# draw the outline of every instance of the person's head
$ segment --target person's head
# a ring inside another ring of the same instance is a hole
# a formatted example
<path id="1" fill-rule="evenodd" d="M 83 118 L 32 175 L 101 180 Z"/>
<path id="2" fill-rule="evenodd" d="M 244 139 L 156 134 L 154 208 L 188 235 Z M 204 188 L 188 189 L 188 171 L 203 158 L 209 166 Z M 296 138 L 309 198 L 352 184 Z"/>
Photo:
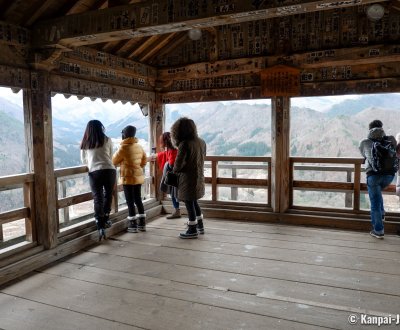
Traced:
<path id="1" fill-rule="evenodd" d="M 122 133 L 122 139 L 132 138 L 135 137 L 136 133 L 136 127 L 129 125 L 123 129 L 121 133 Z"/>
<path id="2" fill-rule="evenodd" d="M 379 120 L 373 120 L 373 121 L 369 123 L 369 128 L 370 130 L 374 128 L 381 128 L 383 127 L 383 123 Z"/>
<path id="3" fill-rule="evenodd" d="M 187 140 L 191 140 L 198 137 L 197 130 L 197 128 L 193 120 L 186 117 L 181 117 L 172 125 L 171 130 L 171 137 L 174 144 L 177 145 L 181 142 Z"/>
<path id="4" fill-rule="evenodd" d="M 105 129 L 102 123 L 98 120 L 90 120 L 87 124 L 82 141 L 81 142 L 80 148 L 83 149 L 92 149 L 97 148 L 103 146 L 106 137 L 104 133 Z"/>
<path id="5" fill-rule="evenodd" d="M 160 136 L 159 140 L 160 146 L 163 148 L 171 149 L 175 149 L 172 143 L 171 138 L 170 132 L 165 132 Z"/>

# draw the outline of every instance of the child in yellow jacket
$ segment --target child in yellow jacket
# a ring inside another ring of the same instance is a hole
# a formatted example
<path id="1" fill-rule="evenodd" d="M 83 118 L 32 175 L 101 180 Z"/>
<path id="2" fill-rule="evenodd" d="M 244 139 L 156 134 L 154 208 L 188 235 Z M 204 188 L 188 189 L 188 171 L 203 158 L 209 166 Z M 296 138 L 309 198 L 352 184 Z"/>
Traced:
<path id="1" fill-rule="evenodd" d="M 136 132 L 136 127 L 129 125 L 122 130 L 122 141 L 118 150 L 112 157 L 112 161 L 115 166 L 120 166 L 120 176 L 119 181 L 123 186 L 126 202 L 128 206 L 128 232 L 138 233 L 138 231 L 146 231 L 146 227 L 144 209 L 141 196 L 141 186 L 144 182 L 144 168 L 147 161 L 147 157 L 145 152 L 135 136 Z M 135 204 L 138 210 L 138 214 L 136 217 Z"/>

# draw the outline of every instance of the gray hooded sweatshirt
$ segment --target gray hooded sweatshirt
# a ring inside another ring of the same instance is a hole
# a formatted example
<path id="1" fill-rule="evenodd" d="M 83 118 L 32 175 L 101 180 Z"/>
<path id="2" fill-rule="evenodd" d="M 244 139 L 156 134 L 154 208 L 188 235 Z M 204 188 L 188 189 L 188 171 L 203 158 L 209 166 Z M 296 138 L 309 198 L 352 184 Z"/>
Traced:
<path id="1" fill-rule="evenodd" d="M 374 172 L 371 165 L 372 161 L 372 157 L 371 150 L 373 141 L 370 140 L 381 140 L 385 137 L 385 133 L 383 129 L 381 128 L 374 128 L 369 131 L 368 138 L 361 141 L 359 147 L 362 156 L 366 159 L 365 166 L 366 176 L 378 173 Z M 396 145 L 396 139 L 392 136 L 387 136 L 388 140 L 392 143 L 395 148 Z"/>

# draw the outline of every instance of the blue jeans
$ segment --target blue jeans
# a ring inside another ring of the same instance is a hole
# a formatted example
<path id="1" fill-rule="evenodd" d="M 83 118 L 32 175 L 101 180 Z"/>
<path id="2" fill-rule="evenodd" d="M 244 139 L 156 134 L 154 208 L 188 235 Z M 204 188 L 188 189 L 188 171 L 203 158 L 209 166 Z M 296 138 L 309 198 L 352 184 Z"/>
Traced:
<path id="1" fill-rule="evenodd" d="M 175 197 L 171 195 L 171 199 L 172 199 L 173 206 L 175 209 L 179 209 L 179 200 Z"/>
<path id="2" fill-rule="evenodd" d="M 371 221 L 373 229 L 377 234 L 384 234 L 384 228 L 382 219 L 384 215 L 384 207 L 383 203 L 382 190 L 388 186 L 394 179 L 394 175 L 371 175 L 367 177 L 367 182 L 368 192 L 370 200 L 371 214 Z"/>

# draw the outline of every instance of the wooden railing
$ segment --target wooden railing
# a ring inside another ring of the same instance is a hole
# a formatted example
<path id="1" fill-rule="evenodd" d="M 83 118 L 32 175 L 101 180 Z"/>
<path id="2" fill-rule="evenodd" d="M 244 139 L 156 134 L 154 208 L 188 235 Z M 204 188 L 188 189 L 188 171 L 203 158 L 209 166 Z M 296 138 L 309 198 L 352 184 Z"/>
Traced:
<path id="1" fill-rule="evenodd" d="M 67 192 L 67 181 L 73 179 L 87 177 L 87 166 L 76 166 L 78 167 L 65 168 L 54 170 L 57 187 L 57 206 L 57 210 L 63 209 L 63 228 L 69 225 L 71 221 L 69 211 L 69 207 L 75 205 L 92 200 L 92 193 L 88 191 L 83 193 L 72 195 L 68 197 L 66 196 Z M 112 206 L 112 212 L 117 214 L 120 205 L 118 193 L 124 190 L 121 185 L 116 184 L 114 191 Z M 146 177 L 143 186 L 142 197 L 147 197 L 150 193 L 150 185 L 152 181 L 152 177 Z M 75 221 L 79 221 L 85 217 L 81 217 Z M 88 216 L 92 217 L 93 213 L 89 213 Z"/>
<path id="2" fill-rule="evenodd" d="M 262 188 L 267 189 L 268 196 L 268 200 L 263 202 L 269 205 L 271 204 L 271 157 L 247 157 L 225 156 L 206 156 L 206 162 L 210 162 L 210 164 L 205 163 L 205 168 L 211 168 L 211 176 L 205 176 L 205 183 L 211 185 L 211 201 L 219 201 L 218 191 L 218 187 L 231 187 L 231 200 L 237 200 L 238 187 L 255 188 Z M 249 174 L 247 178 L 237 178 L 237 171 L 238 169 L 256 170 L 266 170 L 267 174 L 265 179 L 253 178 Z M 231 169 L 232 177 L 219 177 L 219 169 Z M 225 164 L 228 162 L 231 162 L 232 164 Z M 220 162 L 224 162 L 224 164 L 220 164 Z M 235 162 L 241 164 L 234 164 Z M 260 163 L 258 164 L 251 164 L 253 163 Z"/>
<path id="3" fill-rule="evenodd" d="M 34 206 L 33 199 L 34 201 L 34 174 L 21 174 L 17 175 L 0 177 L 0 191 L 12 190 L 15 189 L 22 188 L 23 192 L 23 207 L 0 213 L 0 241 L 3 241 L 3 225 L 21 219 L 25 219 L 25 232 L 26 240 L 32 242 L 36 239 L 35 234 L 33 223 L 33 218 L 35 213 L 33 208 Z"/>
<path id="4" fill-rule="evenodd" d="M 360 213 L 360 195 L 367 190 L 366 184 L 361 182 L 363 160 L 359 158 L 320 158 L 290 157 L 289 199 L 290 203 L 289 207 L 301 210 L 308 210 L 310 206 L 294 205 L 293 194 L 295 190 L 340 192 L 345 194 L 345 204 L 346 212 Z M 245 188 L 265 189 L 268 196 L 266 200 L 256 201 L 255 203 L 271 206 L 271 157 L 244 157 L 222 156 L 207 156 L 205 168 L 212 173 L 205 177 L 206 184 L 211 186 L 210 200 L 217 203 L 221 200 L 218 195 L 218 188 L 227 186 L 230 190 L 230 200 L 236 202 L 239 198 L 238 189 Z M 26 242 L 35 242 L 34 207 L 34 174 L 22 174 L 12 176 L 0 177 L 0 191 L 6 191 L 21 188 L 23 192 L 23 207 L 0 213 L 0 241 L 3 240 L 3 225 L 18 220 L 25 219 Z M 64 222 L 61 227 L 85 220 L 81 218 L 71 220 L 68 207 L 92 200 L 92 196 L 89 191 L 67 196 L 67 180 L 82 178 L 88 174 L 85 165 L 71 168 L 58 169 L 54 172 L 57 195 L 57 210 L 62 209 Z M 326 176 L 321 180 L 306 180 L 297 178 L 296 171 L 315 172 L 345 172 L 344 179 L 338 180 L 330 179 L 330 176 Z M 119 202 L 117 193 L 122 191 L 122 186 L 117 186 L 114 197 L 113 212 L 118 212 Z M 147 176 L 144 195 L 149 195 L 150 189 L 154 180 Z M 385 194 L 393 194 L 396 186 L 392 185 L 385 190 Z M 94 214 L 87 214 L 87 218 Z M 333 207 L 333 211 L 339 210 Z M 220 172 L 226 170 L 224 174 Z"/>
<path id="5" fill-rule="evenodd" d="M 360 197 L 362 192 L 367 192 L 367 184 L 361 182 L 361 175 L 364 170 L 362 167 L 364 160 L 359 158 L 319 158 L 297 157 L 292 157 L 290 160 L 291 169 L 290 169 L 292 186 L 290 192 L 290 207 L 293 207 L 293 190 L 320 191 L 340 192 L 345 193 L 345 207 L 350 208 L 350 212 L 359 213 L 360 209 Z M 331 181 L 327 179 L 323 181 L 311 180 L 293 180 L 294 171 L 298 170 L 306 171 L 343 172 L 347 173 L 345 182 Z M 391 184 L 384 191 L 385 194 L 393 194 L 395 191 L 395 185 Z M 309 164 L 330 164 L 325 166 L 317 165 L 295 165 L 296 163 Z M 296 208 L 303 209 L 306 207 L 297 206 Z"/>

